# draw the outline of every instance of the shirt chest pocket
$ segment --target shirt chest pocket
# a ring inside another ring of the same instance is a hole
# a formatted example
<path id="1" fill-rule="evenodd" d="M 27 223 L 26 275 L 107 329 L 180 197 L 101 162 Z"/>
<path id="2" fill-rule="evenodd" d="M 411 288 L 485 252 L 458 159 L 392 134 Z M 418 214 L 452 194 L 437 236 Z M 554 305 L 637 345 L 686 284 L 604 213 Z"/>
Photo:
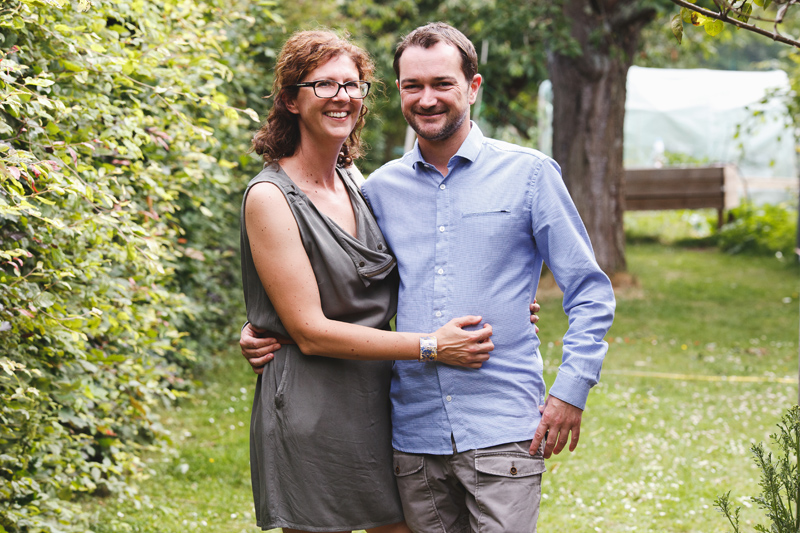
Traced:
<path id="1" fill-rule="evenodd" d="M 530 227 L 519 208 L 481 206 L 463 210 L 458 225 L 458 244 L 468 246 L 471 251 L 480 243 L 480 248 L 496 255 L 498 248 L 519 244 L 519 239 L 527 239 Z"/>
<path id="2" fill-rule="evenodd" d="M 482 207 L 478 208 L 473 208 L 462 212 L 462 218 L 464 219 L 476 217 L 508 217 L 513 216 L 513 211 L 511 207 Z"/>

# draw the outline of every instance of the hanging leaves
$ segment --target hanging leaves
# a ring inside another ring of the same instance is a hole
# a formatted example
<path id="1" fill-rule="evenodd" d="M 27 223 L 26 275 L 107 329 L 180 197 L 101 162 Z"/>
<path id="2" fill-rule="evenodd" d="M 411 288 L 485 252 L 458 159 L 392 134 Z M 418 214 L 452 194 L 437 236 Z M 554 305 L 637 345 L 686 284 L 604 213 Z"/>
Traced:
<path id="1" fill-rule="evenodd" d="M 671 24 L 671 30 L 676 38 L 679 44 L 682 42 L 683 32 L 683 22 L 681 14 L 677 14 L 672 17 Z"/>

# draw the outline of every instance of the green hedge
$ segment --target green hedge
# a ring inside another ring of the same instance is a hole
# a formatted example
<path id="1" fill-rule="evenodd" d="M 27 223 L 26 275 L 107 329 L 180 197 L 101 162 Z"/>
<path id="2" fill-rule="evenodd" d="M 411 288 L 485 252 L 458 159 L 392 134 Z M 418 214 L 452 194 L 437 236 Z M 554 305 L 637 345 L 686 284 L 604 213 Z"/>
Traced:
<path id="1" fill-rule="evenodd" d="M 143 447 L 161 445 L 166 437 L 153 408 L 172 402 L 189 388 L 186 373 L 223 340 L 241 306 L 236 259 L 239 194 L 253 160 L 243 155 L 257 116 L 247 107 L 253 85 L 270 86 L 253 58 L 268 51 L 266 32 L 275 19 L 266 2 L 160 0 L 119 2 L 4 0 L 0 14 L 0 531 L 86 531 L 85 521 L 74 502 L 79 495 L 131 492 L 125 481 L 143 472 L 138 456 Z"/>

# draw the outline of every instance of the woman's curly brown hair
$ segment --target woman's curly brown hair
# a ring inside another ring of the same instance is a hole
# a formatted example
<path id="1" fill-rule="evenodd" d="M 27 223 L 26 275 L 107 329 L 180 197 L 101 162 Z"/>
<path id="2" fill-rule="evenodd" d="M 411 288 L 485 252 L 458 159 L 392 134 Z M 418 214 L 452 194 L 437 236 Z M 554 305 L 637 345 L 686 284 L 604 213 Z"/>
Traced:
<path id="1" fill-rule="evenodd" d="M 266 122 L 254 136 L 251 150 L 262 156 L 265 162 L 271 162 L 293 155 L 300 141 L 299 118 L 288 110 L 286 103 L 296 97 L 299 89 L 293 85 L 301 82 L 306 74 L 336 57 L 344 55 L 352 59 L 356 66 L 361 80 L 373 82 L 374 65 L 367 52 L 344 38 L 329 31 L 318 30 L 296 32 L 286 42 L 280 51 L 275 69 L 275 75 L 272 94 L 274 103 L 268 115 Z M 368 110 L 367 106 L 363 104 L 359 117 L 353 130 L 343 145 L 337 162 L 338 166 L 350 166 L 354 160 L 363 155 L 360 136 Z"/>

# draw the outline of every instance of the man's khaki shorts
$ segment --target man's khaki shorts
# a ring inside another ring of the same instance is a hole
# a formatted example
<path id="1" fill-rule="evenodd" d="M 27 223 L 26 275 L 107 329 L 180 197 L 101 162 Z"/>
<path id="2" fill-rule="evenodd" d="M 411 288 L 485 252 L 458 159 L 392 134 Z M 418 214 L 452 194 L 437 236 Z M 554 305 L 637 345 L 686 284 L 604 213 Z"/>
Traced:
<path id="1" fill-rule="evenodd" d="M 541 476 L 545 469 L 541 448 L 535 457 L 528 453 L 531 440 L 447 455 L 412 454 L 394 450 L 395 472 L 406 521 L 414 533 L 535 533 L 541 495 Z"/>

